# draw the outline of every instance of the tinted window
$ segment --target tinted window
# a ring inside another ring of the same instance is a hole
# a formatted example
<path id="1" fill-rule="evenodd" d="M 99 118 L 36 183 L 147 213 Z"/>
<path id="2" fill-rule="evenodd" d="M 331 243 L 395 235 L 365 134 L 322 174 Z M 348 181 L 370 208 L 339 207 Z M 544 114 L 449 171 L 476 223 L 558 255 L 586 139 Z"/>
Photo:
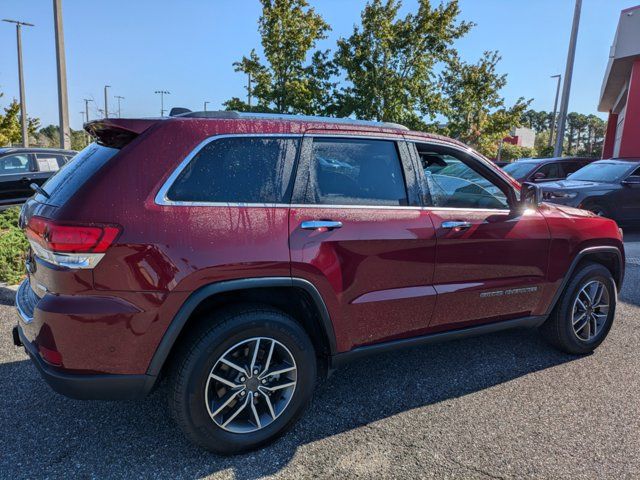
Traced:
<path id="1" fill-rule="evenodd" d="M 561 163 L 547 163 L 539 168 L 534 174 L 534 178 L 539 173 L 544 175 L 543 179 L 555 179 L 564 178 L 565 176 L 561 167 Z"/>
<path id="2" fill-rule="evenodd" d="M 504 166 L 503 170 L 516 179 L 523 179 L 527 177 L 532 170 L 536 167 L 537 163 L 518 162 L 514 162 Z"/>
<path id="3" fill-rule="evenodd" d="M 0 175 L 4 175 L 15 174 L 30 172 L 29 156 L 26 154 L 14 154 L 16 155 L 11 155 L 0 157 Z"/>
<path id="4" fill-rule="evenodd" d="M 586 165 L 587 165 L 587 163 L 575 162 L 563 162 L 562 164 L 565 176 L 565 177 L 575 172 Z"/>
<path id="5" fill-rule="evenodd" d="M 203 202 L 264 203 L 288 203 L 292 186 L 292 170 L 294 165 L 298 143 L 298 139 L 284 138 L 231 137 L 212 141 L 200 150 L 180 174 L 167 193 L 167 199 L 175 201 Z"/>
<path id="6" fill-rule="evenodd" d="M 508 202 L 505 194 L 489 180 L 485 178 L 462 161 L 448 155 L 444 155 L 429 153 L 421 156 L 423 166 L 425 173 L 426 187 L 430 197 L 430 206 L 454 208 L 477 208 L 504 209 L 508 208 Z"/>
<path id="7" fill-rule="evenodd" d="M 577 171 L 571 176 L 570 180 L 609 182 L 617 181 L 622 178 L 630 169 L 631 165 L 622 163 L 598 162 L 594 162 Z"/>
<path id="8" fill-rule="evenodd" d="M 92 143 L 80 152 L 54 175 L 42 186 L 50 196 L 49 200 L 38 194 L 38 201 L 58 206 L 60 205 L 74 193 L 106 163 L 119 152 L 119 150 Z"/>
<path id="9" fill-rule="evenodd" d="M 395 142 L 383 140 L 349 139 L 326 139 L 314 138 L 311 163 L 312 191 L 308 192 L 309 202 L 314 204 L 347 205 L 398 206 L 407 205 L 407 197 L 402 169 Z"/>

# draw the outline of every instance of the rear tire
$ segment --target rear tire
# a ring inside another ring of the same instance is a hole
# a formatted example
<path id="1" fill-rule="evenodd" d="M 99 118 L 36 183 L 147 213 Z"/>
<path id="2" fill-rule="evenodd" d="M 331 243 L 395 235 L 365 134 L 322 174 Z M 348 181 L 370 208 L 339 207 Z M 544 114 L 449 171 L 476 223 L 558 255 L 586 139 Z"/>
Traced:
<path id="1" fill-rule="evenodd" d="M 268 307 L 250 306 L 217 312 L 213 324 L 204 325 L 183 343 L 170 376 L 169 406 L 174 419 L 192 442 L 210 451 L 222 454 L 235 454 L 255 449 L 276 439 L 295 423 L 309 403 L 315 384 L 317 366 L 314 348 L 304 329 L 292 318 L 280 311 Z"/>
<path id="2" fill-rule="evenodd" d="M 551 345 L 566 353 L 580 355 L 591 353 L 604 341 L 611 327 L 615 313 L 617 298 L 616 286 L 610 271 L 601 264 L 590 262 L 581 265 L 569 281 L 550 316 L 541 328 L 542 334 Z"/>

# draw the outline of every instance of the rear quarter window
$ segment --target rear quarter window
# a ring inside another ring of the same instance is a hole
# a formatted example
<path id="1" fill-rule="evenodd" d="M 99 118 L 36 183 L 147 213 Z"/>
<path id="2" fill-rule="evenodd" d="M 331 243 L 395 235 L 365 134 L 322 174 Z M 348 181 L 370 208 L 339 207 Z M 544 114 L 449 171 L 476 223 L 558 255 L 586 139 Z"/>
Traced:
<path id="1" fill-rule="evenodd" d="M 172 202 L 235 203 L 289 203 L 292 187 L 292 174 L 300 140 L 296 138 L 264 137 L 228 137 L 213 140 L 198 151 L 176 178 L 167 191 L 165 200 Z"/>

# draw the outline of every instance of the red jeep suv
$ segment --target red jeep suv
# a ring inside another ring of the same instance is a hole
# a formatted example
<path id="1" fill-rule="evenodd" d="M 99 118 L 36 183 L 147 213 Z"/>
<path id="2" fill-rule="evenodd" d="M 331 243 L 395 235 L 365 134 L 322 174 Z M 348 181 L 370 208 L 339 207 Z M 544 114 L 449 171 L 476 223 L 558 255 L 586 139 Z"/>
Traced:
<path id="1" fill-rule="evenodd" d="M 541 203 L 536 184 L 521 185 L 484 158 L 458 141 L 409 130 L 401 125 L 337 119 L 201 111 L 163 119 L 107 119 L 88 123 L 86 129 L 96 140 L 56 174 L 23 207 L 20 221 L 32 246 L 27 261 L 28 276 L 17 292 L 18 325 L 14 330 L 14 343 L 24 346 L 37 368 L 56 392 L 82 399 L 132 399 L 147 395 L 166 375 L 171 412 L 190 440 L 215 452 L 234 453 L 258 447 L 274 439 L 294 423 L 311 398 L 316 378 L 345 362 L 371 353 L 518 327 L 538 327 L 554 346 L 575 355 L 594 351 L 611 328 L 624 269 L 622 234 L 615 222 L 578 209 Z"/>

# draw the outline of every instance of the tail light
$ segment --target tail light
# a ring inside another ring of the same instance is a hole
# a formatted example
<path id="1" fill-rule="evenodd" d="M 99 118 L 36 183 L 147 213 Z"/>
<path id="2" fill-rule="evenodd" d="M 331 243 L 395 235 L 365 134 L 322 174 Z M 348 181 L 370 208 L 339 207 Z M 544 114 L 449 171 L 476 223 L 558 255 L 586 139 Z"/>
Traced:
<path id="1" fill-rule="evenodd" d="M 55 265 L 70 268 L 93 268 L 103 257 L 107 249 L 114 243 L 121 231 L 121 227 L 115 225 L 93 224 L 62 224 L 40 217 L 34 216 L 29 219 L 25 229 L 27 238 L 36 255 L 46 261 Z"/>

